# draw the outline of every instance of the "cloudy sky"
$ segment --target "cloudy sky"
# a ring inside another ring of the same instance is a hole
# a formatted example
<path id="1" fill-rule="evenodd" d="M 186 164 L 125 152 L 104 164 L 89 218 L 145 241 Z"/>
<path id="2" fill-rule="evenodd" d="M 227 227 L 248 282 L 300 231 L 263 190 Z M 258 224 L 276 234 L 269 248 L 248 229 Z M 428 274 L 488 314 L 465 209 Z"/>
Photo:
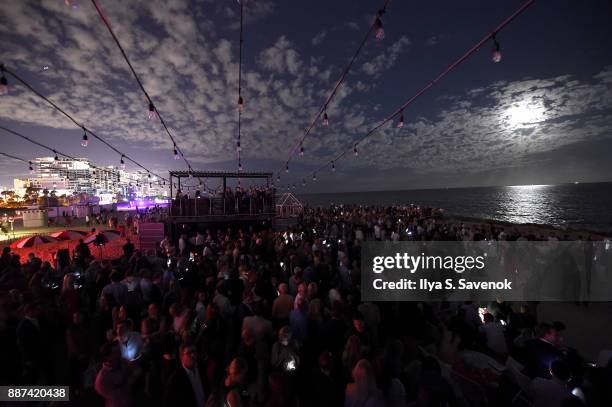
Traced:
<path id="1" fill-rule="evenodd" d="M 351 153 L 336 163 L 336 172 L 321 170 L 313 184 L 312 173 L 364 135 L 522 4 L 523 0 L 457 2 L 453 1 L 412 2 L 393 0 L 384 16 L 385 39 L 370 38 L 328 111 L 330 126 L 316 125 L 304 144 L 305 156 L 293 158 L 289 175 L 282 172 L 282 183 L 308 183 L 302 192 L 313 192 L 570 182 L 609 181 L 612 170 L 612 31 L 608 20 L 612 10 L 610 1 L 540 0 L 498 35 L 503 57 L 499 64 L 492 63 L 489 43 L 410 106 L 404 113 L 406 125 L 399 130 L 394 122 L 360 144 L 358 158 Z M 146 87 L 192 165 L 201 169 L 236 169 L 237 93 L 239 8 L 235 0 L 167 0 L 125 1 L 98 0 Z M 243 164 L 246 170 L 280 171 L 296 141 L 316 114 L 366 32 L 383 0 L 321 0 L 297 1 L 249 0 L 246 7 L 243 84 L 245 104 L 242 130 Z M 0 61 L 112 144 L 160 174 L 170 169 L 185 169 L 183 162 L 173 160 L 171 143 L 158 121 L 147 121 L 147 103 L 110 36 L 89 0 L 76 1 L 77 7 L 67 7 L 64 0 L 22 1 L 0 2 Z M 93 139 L 87 148 L 80 147 L 81 131 L 9 77 L 10 93 L 0 97 L 0 124 L 73 155 L 86 156 L 99 165 L 119 164 L 119 155 Z M 49 154 L 9 134 L 1 133 L 2 151 L 28 159 Z M 28 166 L 0 157 L 0 185 L 12 185 L 12 178 L 26 175 Z"/>

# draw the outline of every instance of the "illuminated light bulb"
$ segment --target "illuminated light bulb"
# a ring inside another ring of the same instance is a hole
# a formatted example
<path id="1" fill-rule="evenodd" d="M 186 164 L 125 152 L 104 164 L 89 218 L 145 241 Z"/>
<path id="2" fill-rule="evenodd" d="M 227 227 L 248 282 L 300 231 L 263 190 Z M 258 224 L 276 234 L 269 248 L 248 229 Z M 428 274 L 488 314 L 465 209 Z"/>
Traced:
<path id="1" fill-rule="evenodd" d="M 88 145 L 88 137 L 86 131 L 83 135 L 81 143 L 82 148 L 83 147 L 87 147 Z"/>
<path id="2" fill-rule="evenodd" d="M 239 139 L 236 143 L 236 150 L 237 152 L 241 152 L 241 143 Z"/>
<path id="3" fill-rule="evenodd" d="M 6 77 L 5 77 L 3 73 L 2 76 L 0 78 L 0 95 L 4 95 L 8 93 L 8 81 Z M 2 71 L 4 71 L 3 68 Z"/>
<path id="4" fill-rule="evenodd" d="M 124 155 L 122 155 L 120 161 L 120 166 L 122 170 L 125 170 L 126 166 L 124 159 Z"/>
<path id="5" fill-rule="evenodd" d="M 288 162 L 286 165 L 285 172 L 288 173 L 289 173 L 289 167 Z"/>
<path id="6" fill-rule="evenodd" d="M 240 95 L 238 99 L 238 107 L 239 111 L 242 111 L 244 107 L 244 101 L 241 95 Z"/>
<path id="7" fill-rule="evenodd" d="M 304 150 L 303 146 L 300 146 L 300 150 L 299 154 L 301 158 L 302 157 L 304 156 Z"/>
<path id="8" fill-rule="evenodd" d="M 398 123 L 397 128 L 401 128 L 400 129 L 404 127 L 404 117 L 402 112 L 402 116 L 401 114 L 400 119 Z"/>
<path id="9" fill-rule="evenodd" d="M 497 41 L 495 37 L 495 35 L 493 35 L 493 43 L 494 41 L 492 52 L 492 61 L 496 63 L 500 62 L 502 58 L 502 55 L 500 49 L 500 45 Z"/>
<path id="10" fill-rule="evenodd" d="M 382 21 L 380 17 L 383 13 L 379 12 L 379 16 L 377 16 L 375 21 L 376 37 L 377 39 L 381 40 L 385 38 L 385 32 L 384 30 Z"/>
<path id="11" fill-rule="evenodd" d="M 335 164 L 332 160 L 331 166 L 332 172 L 335 172 L 336 171 Z"/>
<path id="12" fill-rule="evenodd" d="M 317 180 L 316 173 L 313 173 L 313 175 L 312 180 L 315 181 Z"/>
<path id="13" fill-rule="evenodd" d="M 357 143 L 356 145 L 355 143 L 353 151 L 354 152 L 354 156 L 357 157 L 359 155 L 357 147 Z"/>
<path id="14" fill-rule="evenodd" d="M 33 165 L 31 161 L 29 161 L 29 170 L 30 174 L 34 174 L 34 170 Z"/>
<path id="15" fill-rule="evenodd" d="M 156 115 L 155 110 L 155 106 L 152 104 L 154 103 L 149 103 L 148 114 L 148 118 L 149 120 L 153 120 L 154 119 Z"/>
<path id="16" fill-rule="evenodd" d="M 328 116 L 326 112 L 324 112 L 323 119 L 323 126 L 329 126 L 329 120 Z"/>
<path id="17" fill-rule="evenodd" d="M 173 148 L 173 155 L 175 160 L 179 160 L 180 159 L 180 155 L 176 146 L 176 143 Z"/>

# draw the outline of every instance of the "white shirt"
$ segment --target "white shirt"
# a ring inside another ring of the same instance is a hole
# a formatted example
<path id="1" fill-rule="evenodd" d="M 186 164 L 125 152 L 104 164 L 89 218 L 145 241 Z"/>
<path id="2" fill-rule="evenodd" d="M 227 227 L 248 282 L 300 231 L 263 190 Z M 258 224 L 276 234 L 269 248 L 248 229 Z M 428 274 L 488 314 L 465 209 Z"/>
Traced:
<path id="1" fill-rule="evenodd" d="M 197 368 L 193 370 L 186 368 L 184 365 L 183 367 L 191 383 L 192 388 L 194 392 L 194 395 L 196 399 L 196 406 L 203 406 L 205 401 L 204 392 L 198 369 Z"/>

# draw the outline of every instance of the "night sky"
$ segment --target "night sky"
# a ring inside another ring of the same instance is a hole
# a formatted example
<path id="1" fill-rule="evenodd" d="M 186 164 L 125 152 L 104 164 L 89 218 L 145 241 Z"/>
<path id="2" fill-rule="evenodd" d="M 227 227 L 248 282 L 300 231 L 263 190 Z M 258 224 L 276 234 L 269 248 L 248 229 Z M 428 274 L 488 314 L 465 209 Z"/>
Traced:
<path id="1" fill-rule="evenodd" d="M 612 2 L 540 0 L 497 35 L 503 56 L 501 63 L 491 62 L 491 42 L 410 106 L 404 113 L 406 125 L 398 130 L 396 121 L 360 144 L 357 158 L 350 153 L 336 163 L 336 173 L 325 168 L 312 183 L 312 172 L 357 141 L 521 5 L 523 0 L 489 1 L 415 1 L 392 0 L 383 19 L 386 36 L 382 41 L 371 36 L 328 111 L 330 127 L 317 124 L 304 144 L 305 157 L 293 157 L 290 174 L 282 173 L 282 183 L 296 183 L 302 192 L 319 192 L 602 181 L 610 181 L 612 142 Z M 236 170 L 237 102 L 239 7 L 235 0 L 110 1 L 98 0 L 150 94 L 194 168 Z M 243 79 L 244 108 L 242 130 L 243 164 L 246 170 L 279 171 L 299 137 L 323 103 L 369 27 L 383 0 L 325 0 L 291 1 L 249 0 L 246 6 Z M 167 174 L 168 169 L 185 169 L 184 162 L 173 160 L 172 145 L 158 121 L 147 121 L 147 102 L 90 1 L 80 0 L 77 8 L 66 7 L 64 0 L 6 1 L 0 2 L 0 61 L 101 136 L 157 173 Z M 119 165 L 120 156 L 92 138 L 87 149 L 80 146 L 82 131 L 8 76 L 10 92 L 0 98 L 0 123 L 68 154 L 88 157 L 97 165 Z M 12 135 L 0 131 L 1 151 L 27 159 L 50 154 Z M 0 185 L 12 186 L 12 178 L 27 176 L 27 165 L 0 156 Z"/>

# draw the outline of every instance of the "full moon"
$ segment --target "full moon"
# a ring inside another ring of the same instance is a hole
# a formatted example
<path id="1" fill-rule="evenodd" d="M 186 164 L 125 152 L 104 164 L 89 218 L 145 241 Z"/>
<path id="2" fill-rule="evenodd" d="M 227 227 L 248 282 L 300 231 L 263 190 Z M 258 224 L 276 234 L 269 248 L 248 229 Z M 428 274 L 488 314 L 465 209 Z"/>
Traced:
<path id="1" fill-rule="evenodd" d="M 519 102 L 513 104 L 507 109 L 505 114 L 508 124 L 513 127 L 527 127 L 535 124 L 545 119 L 545 108 L 541 103 L 535 102 Z"/>

